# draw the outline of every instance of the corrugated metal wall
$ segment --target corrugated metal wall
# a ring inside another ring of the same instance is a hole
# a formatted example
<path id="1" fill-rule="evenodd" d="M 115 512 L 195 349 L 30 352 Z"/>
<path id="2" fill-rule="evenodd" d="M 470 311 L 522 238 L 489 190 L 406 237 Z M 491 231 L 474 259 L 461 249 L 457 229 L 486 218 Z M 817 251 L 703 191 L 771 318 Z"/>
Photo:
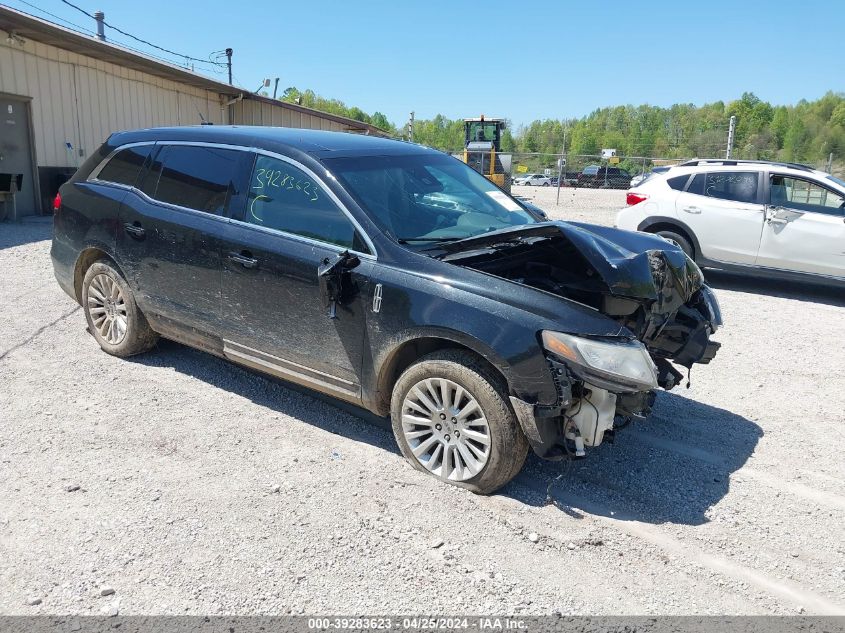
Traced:
<path id="1" fill-rule="evenodd" d="M 286 104 L 256 99 L 244 99 L 226 107 L 237 89 L 226 86 L 209 90 L 122 66 L 28 39 L 23 46 L 0 37 L 0 93 L 30 100 L 37 172 L 33 176 L 37 209 L 47 210 L 58 186 L 77 167 L 114 131 L 149 127 L 199 124 L 204 119 L 212 123 L 296 127 L 338 131 L 347 131 L 357 126 L 299 110 Z"/>
<path id="2" fill-rule="evenodd" d="M 344 123 L 286 107 L 256 100 L 242 100 L 233 104 L 227 113 L 221 106 L 230 96 L 184 84 L 30 40 L 22 47 L 0 40 L 0 92 L 31 99 L 36 158 L 38 166 L 76 167 L 114 131 L 157 126 L 200 124 L 200 113 L 209 122 L 306 128 L 336 131 L 350 130 Z M 67 150 L 67 141 L 74 147 L 74 153 Z M 85 155 L 78 155 L 80 147 Z"/>
<path id="3" fill-rule="evenodd" d="M 38 166 L 73 167 L 80 163 L 114 131 L 155 126 L 197 124 L 201 122 L 198 111 L 208 120 L 217 123 L 223 123 L 220 97 L 217 93 L 189 86 L 29 40 L 23 47 L 8 44 L 0 38 L 0 92 L 31 98 L 36 157 Z M 84 156 L 67 151 L 66 142 L 84 150 Z"/>

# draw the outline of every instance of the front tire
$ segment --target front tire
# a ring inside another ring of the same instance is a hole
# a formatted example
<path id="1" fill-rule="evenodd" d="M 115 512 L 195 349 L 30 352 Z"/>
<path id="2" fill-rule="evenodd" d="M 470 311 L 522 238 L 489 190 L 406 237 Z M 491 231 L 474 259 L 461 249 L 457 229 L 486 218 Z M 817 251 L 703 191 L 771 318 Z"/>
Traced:
<path id="1" fill-rule="evenodd" d="M 145 317 L 136 304 L 131 289 L 111 261 L 103 259 L 96 262 L 89 267 L 84 277 L 82 287 L 82 303 L 89 329 L 103 351 L 118 357 L 126 357 L 144 352 L 150 349 L 156 344 L 158 336 L 150 327 Z"/>
<path id="2" fill-rule="evenodd" d="M 458 350 L 442 350 L 425 356 L 409 367 L 400 377 L 393 389 L 391 408 L 392 428 L 400 450 L 413 467 L 450 484 L 466 488 L 478 494 L 488 494 L 507 484 L 523 466 L 529 446 L 507 399 L 507 391 L 503 380 L 481 360 L 469 352 Z"/>

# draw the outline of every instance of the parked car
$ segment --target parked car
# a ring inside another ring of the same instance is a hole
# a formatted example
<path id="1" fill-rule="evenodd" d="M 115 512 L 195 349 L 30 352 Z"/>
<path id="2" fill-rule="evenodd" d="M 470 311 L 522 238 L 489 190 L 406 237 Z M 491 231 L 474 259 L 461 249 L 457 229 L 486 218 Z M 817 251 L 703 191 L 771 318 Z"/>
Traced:
<path id="1" fill-rule="evenodd" d="M 702 267 L 723 269 L 756 275 L 809 280 L 824 283 L 841 284 L 845 279 L 845 180 L 800 164 L 738 160 L 694 160 L 674 168 L 665 174 L 651 178 L 627 193 L 628 207 L 619 212 L 616 223 L 621 228 L 644 231 L 660 235 L 679 246 Z"/>
<path id="2" fill-rule="evenodd" d="M 586 167 L 579 173 L 576 186 L 582 187 L 622 189 L 627 189 L 631 180 L 630 174 L 625 170 L 615 167 L 604 167 L 596 165 Z"/>
<path id="3" fill-rule="evenodd" d="M 655 166 L 650 171 L 639 174 L 633 177 L 630 182 L 630 187 L 633 188 L 645 182 L 649 178 L 657 174 L 661 174 L 667 172 L 672 166 Z"/>
<path id="4" fill-rule="evenodd" d="M 525 186 L 551 186 L 551 179 L 543 174 L 534 173 L 536 174 L 528 174 L 521 176 L 515 178 L 513 184 Z"/>
<path id="5" fill-rule="evenodd" d="M 56 200 L 51 253 L 58 285 L 83 307 L 90 333 L 105 352 L 122 358 L 152 349 L 159 335 L 359 405 L 390 419 L 401 452 L 416 469 L 479 493 L 488 493 L 507 483 L 520 470 L 529 447 L 547 460 L 585 454 L 584 446 L 598 446 L 622 420 L 646 416 L 657 388 L 671 389 L 682 377 L 676 367 L 710 362 L 720 345 L 710 339 L 722 321 L 717 300 L 683 250 L 659 237 L 578 223 L 548 222 L 457 159 L 421 146 L 368 136 L 297 129 L 205 126 L 124 132 L 112 135 L 60 190 Z"/>

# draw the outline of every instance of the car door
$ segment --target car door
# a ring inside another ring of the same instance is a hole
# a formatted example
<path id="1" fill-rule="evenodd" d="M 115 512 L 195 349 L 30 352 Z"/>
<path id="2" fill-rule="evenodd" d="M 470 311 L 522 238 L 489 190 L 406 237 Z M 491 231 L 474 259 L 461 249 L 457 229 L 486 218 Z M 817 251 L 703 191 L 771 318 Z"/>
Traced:
<path id="1" fill-rule="evenodd" d="M 766 209 L 760 198 L 762 172 L 752 171 L 715 171 L 696 174 L 685 189 L 676 199 L 676 216 L 692 230 L 697 239 L 702 256 L 710 261 L 746 265 L 753 265 L 756 260 Z"/>
<path id="2" fill-rule="evenodd" d="M 790 175 L 774 173 L 769 175 L 768 204 L 757 263 L 762 266 L 784 270 L 845 278 L 845 195 L 810 178 L 800 178 Z"/>
<path id="3" fill-rule="evenodd" d="M 219 238 L 231 212 L 239 212 L 245 204 L 251 152 L 206 145 L 159 144 L 137 187 L 124 198 L 121 210 L 118 250 L 122 255 L 130 283 L 143 310 L 164 327 L 219 335 L 221 311 L 221 270 Z"/>
<path id="4" fill-rule="evenodd" d="M 350 400 L 359 401 L 366 311 L 362 297 L 366 297 L 375 251 L 339 201 L 313 171 L 287 157 L 258 153 L 251 178 L 248 201 L 243 217 L 229 225 L 223 247 L 223 317 L 227 328 L 223 351 L 232 360 Z M 330 288 L 338 290 L 336 301 L 330 300 Z"/>

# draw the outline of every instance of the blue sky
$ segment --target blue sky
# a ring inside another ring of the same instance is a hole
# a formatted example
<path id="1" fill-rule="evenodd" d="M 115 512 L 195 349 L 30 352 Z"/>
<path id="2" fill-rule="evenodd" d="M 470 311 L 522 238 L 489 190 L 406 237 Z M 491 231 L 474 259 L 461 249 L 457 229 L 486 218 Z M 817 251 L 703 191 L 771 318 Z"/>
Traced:
<path id="1" fill-rule="evenodd" d="M 453 119 L 483 114 L 509 118 L 516 125 L 537 119 L 582 116 L 599 107 L 628 103 L 666 106 L 676 102 L 701 103 L 738 98 L 745 90 L 775 104 L 789 104 L 819 97 L 828 90 L 845 91 L 844 1 L 679 1 L 617 2 L 613 0 L 581 0 L 577 2 L 465 2 L 461 0 L 389 1 L 249 2 L 150 0 L 71 0 L 86 11 L 104 10 L 107 22 L 164 47 L 200 58 L 228 46 L 234 49 L 233 68 L 237 84 L 254 91 L 265 77 L 280 77 L 280 91 L 289 86 L 308 88 L 371 112 L 379 110 L 400 126 L 413 109 L 419 119 L 441 113 Z M 94 22 L 59 0 L 28 0 L 32 5 L 91 30 Z M 56 21 L 19 0 L 2 0 L 10 6 Z M 107 29 L 107 36 L 152 52 L 147 48 Z"/>

